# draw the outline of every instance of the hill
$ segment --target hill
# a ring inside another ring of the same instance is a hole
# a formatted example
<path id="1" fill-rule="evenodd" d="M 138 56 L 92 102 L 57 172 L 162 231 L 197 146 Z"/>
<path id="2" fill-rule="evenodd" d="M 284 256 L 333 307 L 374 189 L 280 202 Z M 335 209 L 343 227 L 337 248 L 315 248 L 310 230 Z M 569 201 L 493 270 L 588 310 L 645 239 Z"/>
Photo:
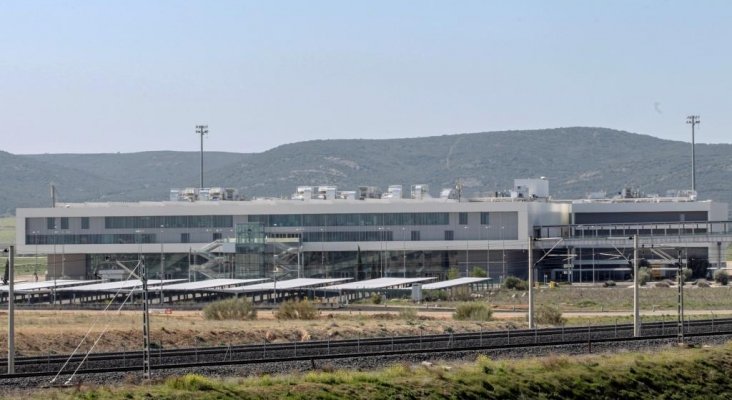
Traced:
<path id="1" fill-rule="evenodd" d="M 457 178 L 462 179 L 466 194 L 481 193 L 510 188 L 513 178 L 546 176 L 550 181 L 550 190 L 555 198 L 583 197 L 589 192 L 603 190 L 613 193 L 628 185 L 650 193 L 664 193 L 669 189 L 685 189 L 690 187 L 690 147 L 688 143 L 665 140 L 643 135 L 602 128 L 579 127 L 541 130 L 476 133 L 419 138 L 379 140 L 319 140 L 288 144 L 257 154 L 206 152 L 206 185 L 237 187 L 247 196 L 289 196 L 298 185 L 335 185 L 344 190 L 365 184 L 385 187 L 390 184 L 403 184 L 428 183 L 435 196 L 441 187 L 453 186 Z M 16 208 L 48 204 L 48 181 L 54 180 L 59 188 L 61 201 L 166 200 L 169 187 L 196 186 L 198 182 L 198 152 L 143 152 L 126 154 L 61 154 L 15 155 L 0 152 L 0 166 L 4 172 L 0 185 L 13 187 L 0 198 L 0 213 L 10 213 Z M 732 144 L 699 144 L 697 148 L 697 186 L 701 197 L 732 203 Z"/>

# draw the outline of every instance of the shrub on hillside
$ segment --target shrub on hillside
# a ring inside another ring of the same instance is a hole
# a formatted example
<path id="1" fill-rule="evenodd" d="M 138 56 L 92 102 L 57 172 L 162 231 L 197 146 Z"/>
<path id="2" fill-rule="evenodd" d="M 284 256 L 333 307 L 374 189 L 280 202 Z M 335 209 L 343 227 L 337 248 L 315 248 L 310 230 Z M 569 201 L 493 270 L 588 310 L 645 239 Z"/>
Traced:
<path id="1" fill-rule="evenodd" d="M 520 290 L 528 290 L 528 282 L 514 276 L 510 276 L 505 279 L 503 283 L 503 287 L 507 289 Z"/>
<path id="2" fill-rule="evenodd" d="M 380 294 L 376 294 L 376 293 L 371 295 L 370 300 L 371 303 L 377 305 L 382 303 L 382 297 Z"/>
<path id="3" fill-rule="evenodd" d="M 488 277 L 486 272 L 485 269 L 477 266 L 474 266 L 470 274 L 471 277 L 482 278 Z"/>
<path id="4" fill-rule="evenodd" d="M 214 302 L 207 305 L 203 308 L 203 315 L 206 320 L 249 320 L 256 319 L 257 313 L 252 303 L 249 299 L 239 298 L 235 298 Z"/>
<path id="5" fill-rule="evenodd" d="M 471 303 L 465 303 L 457 305 L 453 318 L 457 320 L 486 321 L 490 320 L 492 316 L 492 309 L 487 304 L 481 303 L 473 302 Z"/>
<path id="6" fill-rule="evenodd" d="M 715 281 L 721 284 L 722 285 L 727 285 L 729 281 L 729 275 L 726 270 L 723 269 L 719 269 L 715 271 L 713 276 Z"/>
<path id="7" fill-rule="evenodd" d="M 534 317 L 536 323 L 543 324 L 557 325 L 561 325 L 565 323 L 566 319 L 562 315 L 561 311 L 557 307 L 546 305 L 542 305 L 536 309 Z"/>
<path id="8" fill-rule="evenodd" d="M 318 310 L 311 302 L 306 299 L 305 300 L 293 301 L 287 301 L 281 304 L 275 314 L 276 319 L 289 319 L 312 320 L 318 318 Z"/>

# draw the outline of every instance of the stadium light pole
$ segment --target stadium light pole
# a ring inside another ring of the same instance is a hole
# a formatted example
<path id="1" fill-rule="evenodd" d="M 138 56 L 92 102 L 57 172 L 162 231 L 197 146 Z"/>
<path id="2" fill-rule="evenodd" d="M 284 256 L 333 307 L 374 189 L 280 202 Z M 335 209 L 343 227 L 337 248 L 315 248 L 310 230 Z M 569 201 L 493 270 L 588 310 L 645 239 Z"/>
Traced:
<path id="1" fill-rule="evenodd" d="M 687 117 L 686 123 L 691 125 L 692 139 L 692 181 L 692 191 L 696 191 L 695 178 L 695 126 L 700 124 L 700 117 L 697 115 L 691 115 Z"/>
<path id="2" fill-rule="evenodd" d="M 200 137 L 200 188 L 204 188 L 204 170 L 203 149 L 203 137 L 208 134 L 208 125 L 196 125 L 196 132 Z"/>

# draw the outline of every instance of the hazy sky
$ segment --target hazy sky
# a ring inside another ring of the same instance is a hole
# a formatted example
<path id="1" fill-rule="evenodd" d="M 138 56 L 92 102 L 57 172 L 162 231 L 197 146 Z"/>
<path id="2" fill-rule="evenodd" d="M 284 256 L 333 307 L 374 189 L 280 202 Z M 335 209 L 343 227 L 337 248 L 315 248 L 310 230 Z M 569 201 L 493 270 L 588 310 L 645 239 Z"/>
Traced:
<path id="1" fill-rule="evenodd" d="M 245 152 L 263 151 L 281 144 L 312 139 L 413 137 L 468 132 L 572 126 L 598 126 L 620 129 L 676 140 L 690 141 L 689 126 L 684 123 L 687 114 L 701 114 L 698 142 L 732 142 L 732 2 L 728 1 L 386 1 L 68 1 L 0 1 L 0 149 L 14 153 L 101 152 L 198 149 L 194 126 L 205 122 L 211 127 L 206 149 Z"/>

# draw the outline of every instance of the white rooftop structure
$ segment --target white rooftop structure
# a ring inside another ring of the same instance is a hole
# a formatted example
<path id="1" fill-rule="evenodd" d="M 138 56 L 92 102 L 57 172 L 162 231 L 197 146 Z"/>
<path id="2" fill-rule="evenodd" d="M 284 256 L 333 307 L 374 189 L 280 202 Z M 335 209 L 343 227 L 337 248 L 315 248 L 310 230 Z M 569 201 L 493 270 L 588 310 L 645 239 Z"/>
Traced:
<path id="1" fill-rule="evenodd" d="M 431 290 L 442 289 L 465 285 L 473 284 L 477 283 L 484 282 L 491 280 L 492 278 L 463 277 L 439 282 L 430 283 L 422 285 L 422 290 Z"/>
<path id="2" fill-rule="evenodd" d="M 434 277 L 420 278 L 402 278 L 386 277 L 384 278 L 380 278 L 347 283 L 331 286 L 326 289 L 331 290 L 354 290 L 375 289 L 379 289 L 395 287 L 411 284 L 413 283 L 427 281 L 435 279 Z"/>
<path id="3" fill-rule="evenodd" d="M 352 278 L 335 278 L 327 279 L 305 278 L 299 278 L 295 279 L 257 284 L 234 288 L 225 289 L 222 291 L 233 293 L 256 292 L 262 292 L 275 290 L 285 290 L 305 288 L 318 287 L 328 285 L 333 283 L 351 279 Z"/>
<path id="4" fill-rule="evenodd" d="M 267 280 L 266 278 L 261 278 L 257 279 L 214 279 L 191 282 L 185 282 L 168 285 L 164 285 L 163 288 L 166 291 L 186 291 L 206 289 L 216 289 L 231 286 L 236 286 L 250 284 L 256 282 L 261 282 Z"/>
<path id="5" fill-rule="evenodd" d="M 141 280 L 127 280 L 125 281 L 119 281 L 98 283 L 80 286 L 59 288 L 57 291 L 65 291 L 90 292 L 111 291 L 115 291 L 125 289 L 130 289 L 143 286 Z M 159 285 L 161 284 L 176 283 L 182 281 L 181 279 L 177 279 L 173 280 L 148 280 L 148 287 Z"/>
<path id="6" fill-rule="evenodd" d="M 82 285 L 90 281 L 78 280 L 57 280 L 55 281 L 23 282 L 14 284 L 14 291 L 19 293 L 56 287 L 61 287 L 78 285 Z M 2 285 L 0 288 L 0 292 L 9 292 L 9 285 Z"/>

